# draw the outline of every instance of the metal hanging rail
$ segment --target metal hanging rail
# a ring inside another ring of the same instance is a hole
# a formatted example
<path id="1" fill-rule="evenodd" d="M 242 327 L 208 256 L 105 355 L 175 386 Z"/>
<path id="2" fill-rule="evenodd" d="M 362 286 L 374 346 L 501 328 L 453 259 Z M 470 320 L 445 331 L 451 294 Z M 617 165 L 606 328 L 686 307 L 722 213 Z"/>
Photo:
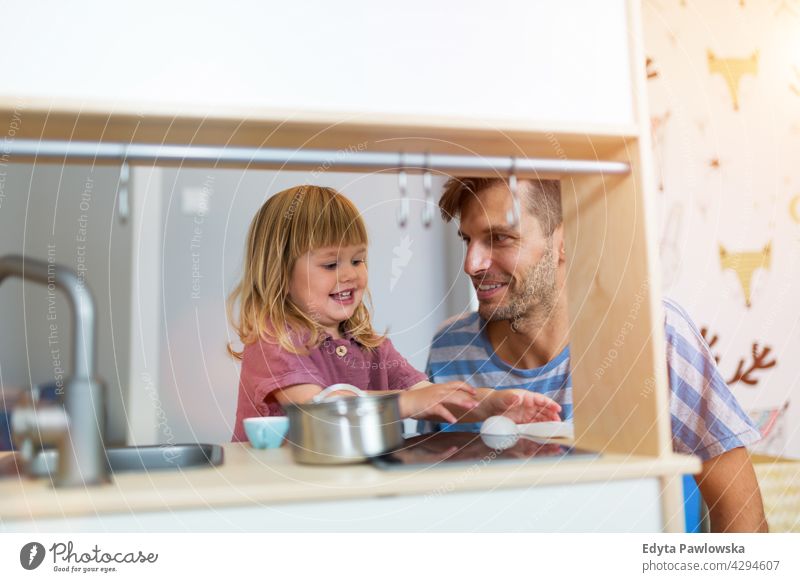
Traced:
<path id="1" fill-rule="evenodd" d="M 50 161 L 68 160 L 101 161 L 117 161 L 121 163 L 206 163 L 215 165 L 236 164 L 268 165 L 297 169 L 323 168 L 329 170 L 354 171 L 368 169 L 375 171 L 436 171 L 447 173 L 489 172 L 504 176 L 534 177 L 539 174 L 626 174 L 630 172 L 630 165 L 623 162 L 595 160 L 571 160 L 540 158 L 489 157 L 427 153 L 382 152 L 277 148 L 255 148 L 188 145 L 130 144 L 42 140 L 16 140 L 6 144 L 5 150 L 8 154 Z"/>
<path id="2" fill-rule="evenodd" d="M 402 229 L 408 224 L 409 204 L 407 185 L 407 170 L 422 172 L 425 191 L 425 208 L 423 212 L 423 225 L 430 227 L 434 211 L 430 189 L 430 177 L 432 170 L 447 174 L 480 173 L 508 177 L 513 203 L 507 221 L 515 226 L 520 220 L 520 203 L 517 193 L 517 178 L 547 174 L 626 174 L 630 172 L 630 164 L 613 161 L 507 157 L 395 152 L 370 152 L 355 150 L 330 150 L 275 148 L 252 148 L 188 145 L 103 143 L 48 140 L 16 140 L 6 144 L 4 151 L 8 155 L 54 162 L 81 161 L 94 163 L 100 161 L 121 163 L 121 169 L 118 187 L 118 212 L 121 223 L 127 222 L 130 212 L 129 189 L 129 163 L 154 164 L 162 163 L 223 166 L 229 164 L 298 169 L 357 171 L 393 171 L 398 173 L 401 204 L 398 215 L 398 224 Z"/>

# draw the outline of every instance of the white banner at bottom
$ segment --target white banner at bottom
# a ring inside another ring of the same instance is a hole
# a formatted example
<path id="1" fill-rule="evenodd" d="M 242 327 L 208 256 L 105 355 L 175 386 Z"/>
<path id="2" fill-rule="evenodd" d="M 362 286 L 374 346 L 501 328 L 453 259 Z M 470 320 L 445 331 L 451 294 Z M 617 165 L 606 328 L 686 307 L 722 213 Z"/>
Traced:
<path id="1" fill-rule="evenodd" d="M 2 580 L 178 580 L 188 575 L 221 580 L 250 580 L 287 582 L 291 580 L 409 582 L 414 580 L 457 576 L 471 581 L 502 582 L 514 580 L 596 578 L 619 580 L 800 580 L 800 534 L 699 535 L 695 534 L 361 534 L 252 534 L 186 533 L 175 534 L 117 533 L 67 534 L 27 533 L 23 534 L 0 534 L 0 575 Z"/>

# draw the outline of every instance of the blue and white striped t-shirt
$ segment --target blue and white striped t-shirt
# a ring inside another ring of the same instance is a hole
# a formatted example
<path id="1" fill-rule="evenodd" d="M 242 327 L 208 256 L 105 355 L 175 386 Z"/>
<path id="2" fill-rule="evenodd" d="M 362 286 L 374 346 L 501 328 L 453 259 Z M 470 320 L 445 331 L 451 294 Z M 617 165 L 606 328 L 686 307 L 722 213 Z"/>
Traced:
<path id="1" fill-rule="evenodd" d="M 673 449 L 677 452 L 695 454 L 707 460 L 734 448 L 752 444 L 760 439 L 760 434 L 738 403 L 718 371 L 715 360 L 707 344 L 685 311 L 673 301 L 664 300 L 668 371 L 671 391 L 670 406 Z M 569 346 L 545 366 L 533 369 L 518 369 L 504 362 L 494 351 L 484 329 L 486 322 L 475 312 L 447 320 L 434 337 L 426 371 L 432 382 L 464 381 L 476 387 L 493 387 L 497 389 L 523 388 L 546 395 L 562 406 L 562 420 L 571 421 L 573 410 L 572 385 L 570 371 Z M 462 425 L 453 425 L 462 428 L 475 428 Z"/>

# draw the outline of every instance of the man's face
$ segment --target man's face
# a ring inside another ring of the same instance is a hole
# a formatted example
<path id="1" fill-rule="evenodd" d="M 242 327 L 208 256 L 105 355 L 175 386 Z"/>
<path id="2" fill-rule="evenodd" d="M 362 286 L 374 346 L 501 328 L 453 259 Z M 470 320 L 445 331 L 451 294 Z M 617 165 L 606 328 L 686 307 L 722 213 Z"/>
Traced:
<path id="1" fill-rule="evenodd" d="M 471 279 L 477 293 L 480 317 L 488 321 L 511 320 L 536 314 L 546 315 L 555 304 L 558 296 L 556 277 L 563 239 L 562 228 L 558 227 L 551 237 L 546 237 L 539 222 L 522 203 L 519 226 L 513 227 L 507 224 L 507 214 L 511 207 L 511 196 L 507 186 L 501 183 L 490 187 L 465 200 L 462 206 L 459 233 L 466 245 L 464 270 Z"/>

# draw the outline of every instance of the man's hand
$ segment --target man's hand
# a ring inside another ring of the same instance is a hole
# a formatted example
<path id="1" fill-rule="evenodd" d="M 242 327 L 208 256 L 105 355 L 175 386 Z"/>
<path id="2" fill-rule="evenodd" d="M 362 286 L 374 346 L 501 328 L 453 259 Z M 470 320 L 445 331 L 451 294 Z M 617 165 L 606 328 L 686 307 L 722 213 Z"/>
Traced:
<path id="1" fill-rule="evenodd" d="M 488 388 L 474 388 L 465 382 L 455 381 L 439 384 L 422 382 L 401 393 L 401 411 L 403 416 L 421 419 L 440 420 L 450 423 L 463 423 L 480 422 L 492 416 L 503 415 L 520 424 L 535 422 L 559 421 L 560 405 L 548 397 L 531 391 L 520 389 L 511 389 L 499 390 Z"/>
<path id="2" fill-rule="evenodd" d="M 479 404 L 471 409 L 464 408 L 457 405 L 448 404 L 447 407 L 460 423 L 480 422 L 492 416 L 502 415 L 506 416 L 520 424 L 535 422 L 552 421 L 559 421 L 560 405 L 548 397 L 531 391 L 520 389 L 509 389 L 499 390 L 488 388 L 473 389 Z M 461 382 L 451 382 L 439 386 L 452 385 L 469 386 Z"/>
<path id="3" fill-rule="evenodd" d="M 759 487 L 751 461 L 745 448 L 739 447 L 728 451 L 703 463 L 702 472 L 695 478 L 704 500 L 709 509 L 712 532 L 767 532 L 768 530 Z"/>
<path id="4" fill-rule="evenodd" d="M 490 390 L 491 394 L 485 395 L 478 410 L 485 415 L 483 419 L 497 415 L 502 415 L 507 417 L 519 424 L 550 421 L 560 421 L 561 406 L 551 399 L 541 394 L 521 389 L 507 389 L 501 390 L 481 389 L 479 390 Z M 479 393 L 479 397 L 484 395 Z"/>
<path id="5" fill-rule="evenodd" d="M 462 422 L 450 409 L 460 412 L 470 411 L 480 405 L 476 397 L 476 389 L 463 382 L 456 381 L 447 383 L 435 384 L 427 382 L 418 384 L 400 394 L 400 408 L 402 418 L 424 419 L 452 423 Z"/>

